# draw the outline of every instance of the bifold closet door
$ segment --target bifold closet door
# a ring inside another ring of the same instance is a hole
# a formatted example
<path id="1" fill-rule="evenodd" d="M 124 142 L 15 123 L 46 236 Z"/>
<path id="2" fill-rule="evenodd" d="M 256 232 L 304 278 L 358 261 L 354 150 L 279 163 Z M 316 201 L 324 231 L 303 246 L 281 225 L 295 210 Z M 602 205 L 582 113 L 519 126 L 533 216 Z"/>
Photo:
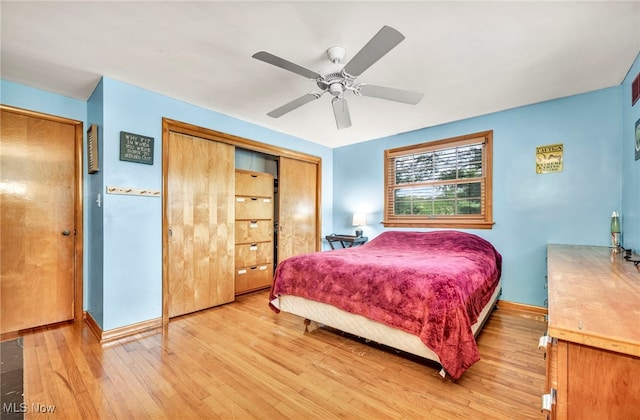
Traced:
<path id="1" fill-rule="evenodd" d="M 235 160 L 234 146 L 187 135 L 171 132 L 169 137 L 167 214 L 168 228 L 168 292 L 168 311 L 170 318 L 233 301 L 235 296 L 234 273 L 234 247 L 235 241 L 234 228 Z"/>
<path id="2" fill-rule="evenodd" d="M 318 164 L 284 157 L 279 158 L 279 184 L 278 188 L 279 202 L 278 260 L 281 261 L 289 257 L 318 250 L 318 236 L 317 232 L 318 222 Z"/>

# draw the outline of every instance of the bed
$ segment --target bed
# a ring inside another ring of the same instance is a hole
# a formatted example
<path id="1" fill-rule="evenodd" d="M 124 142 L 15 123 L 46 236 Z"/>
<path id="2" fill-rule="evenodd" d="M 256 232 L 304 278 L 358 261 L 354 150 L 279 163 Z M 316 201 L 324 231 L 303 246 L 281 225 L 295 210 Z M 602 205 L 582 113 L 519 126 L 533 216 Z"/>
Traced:
<path id="1" fill-rule="evenodd" d="M 459 231 L 447 230 L 430 232 L 386 231 L 367 243 L 358 247 L 298 255 L 280 262 L 276 270 L 269 298 L 269 305 L 276 312 L 284 311 L 377 343 L 437 362 L 443 367 L 441 374 L 448 374 L 454 379 L 460 378 L 465 370 L 480 359 L 475 337 L 489 315 L 499 296 L 502 257 L 492 244 L 476 235 Z"/>

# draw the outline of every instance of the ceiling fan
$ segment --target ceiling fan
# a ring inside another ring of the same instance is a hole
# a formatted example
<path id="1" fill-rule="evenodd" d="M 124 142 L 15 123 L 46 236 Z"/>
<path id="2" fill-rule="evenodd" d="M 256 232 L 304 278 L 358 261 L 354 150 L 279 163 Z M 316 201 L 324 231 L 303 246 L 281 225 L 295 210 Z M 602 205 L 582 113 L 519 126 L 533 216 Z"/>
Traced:
<path id="1" fill-rule="evenodd" d="M 406 38 L 398 30 L 385 25 L 348 63 L 344 64 L 345 50 L 341 47 L 332 47 L 327 50 L 327 54 L 331 63 L 318 73 L 297 64 L 264 51 L 257 52 L 252 57 L 315 81 L 319 91 L 310 92 L 271 111 L 267 115 L 277 118 L 319 98 L 327 92 L 333 96 L 332 103 L 337 129 L 343 129 L 351 126 L 350 114 L 345 96 L 346 92 L 352 92 L 357 95 L 372 97 L 415 105 L 423 98 L 422 93 L 363 83 L 357 83 L 356 79 L 366 70 Z"/>

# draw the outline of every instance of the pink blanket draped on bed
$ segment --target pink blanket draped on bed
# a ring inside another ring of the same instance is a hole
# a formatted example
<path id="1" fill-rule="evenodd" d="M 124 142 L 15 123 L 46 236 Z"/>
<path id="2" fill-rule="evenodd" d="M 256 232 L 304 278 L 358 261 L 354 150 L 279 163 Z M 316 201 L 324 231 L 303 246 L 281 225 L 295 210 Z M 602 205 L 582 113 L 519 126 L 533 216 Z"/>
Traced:
<path id="1" fill-rule="evenodd" d="M 413 232 L 386 231 L 365 245 L 358 247 L 295 256 L 282 261 L 277 267 L 269 301 L 280 295 L 293 295 L 329 304 L 346 311 L 360 315 L 416 335 L 438 356 L 445 371 L 456 380 L 469 367 L 481 358 L 471 329 L 482 309 L 489 301 L 501 275 L 501 256 L 489 242 L 475 235 L 457 231 Z"/>

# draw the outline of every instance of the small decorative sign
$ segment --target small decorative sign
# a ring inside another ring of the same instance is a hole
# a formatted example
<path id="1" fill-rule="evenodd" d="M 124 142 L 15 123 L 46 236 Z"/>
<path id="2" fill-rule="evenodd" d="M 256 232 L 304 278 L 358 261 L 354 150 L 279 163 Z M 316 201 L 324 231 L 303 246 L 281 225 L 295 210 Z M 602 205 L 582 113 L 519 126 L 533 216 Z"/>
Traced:
<path id="1" fill-rule="evenodd" d="M 120 160 L 153 165 L 154 143 L 154 138 L 121 131 L 120 134 Z"/>
<path id="2" fill-rule="evenodd" d="M 536 173 L 539 174 L 559 172 L 563 171 L 563 144 L 555 144 L 536 147 Z"/>

